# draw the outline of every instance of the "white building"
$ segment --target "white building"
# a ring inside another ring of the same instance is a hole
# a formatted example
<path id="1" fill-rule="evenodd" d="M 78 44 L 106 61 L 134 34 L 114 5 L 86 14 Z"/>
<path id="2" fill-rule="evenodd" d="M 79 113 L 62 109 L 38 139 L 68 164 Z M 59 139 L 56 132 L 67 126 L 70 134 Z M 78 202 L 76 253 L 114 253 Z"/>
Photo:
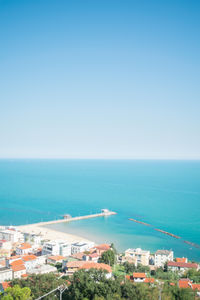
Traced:
<path id="1" fill-rule="evenodd" d="M 24 255 L 32 252 L 32 246 L 28 243 L 25 243 L 21 244 L 22 245 L 16 247 L 16 255 Z"/>
<path id="2" fill-rule="evenodd" d="M 0 268 L 0 282 L 3 282 L 7 280 L 12 280 L 12 270 L 10 268 L 4 267 L 2 268 Z"/>
<path id="3" fill-rule="evenodd" d="M 71 253 L 74 254 L 82 252 L 89 251 L 93 246 L 94 248 L 94 243 L 92 242 L 87 242 L 89 243 L 83 242 L 78 242 L 71 245 Z"/>
<path id="4" fill-rule="evenodd" d="M 14 243 L 19 242 L 24 242 L 24 238 L 23 234 L 19 231 L 12 229 L 4 229 L 6 230 L 1 230 L 0 233 L 0 240 L 12 241 L 10 242 Z"/>
<path id="5" fill-rule="evenodd" d="M 157 250 L 155 254 L 155 266 L 160 267 L 164 267 L 165 263 L 169 261 L 173 261 L 174 256 L 173 255 L 173 251 L 165 250 Z"/>
<path id="6" fill-rule="evenodd" d="M 40 245 L 41 243 L 42 238 L 41 235 L 38 234 L 24 233 L 24 240 L 27 242 L 32 244 L 36 246 L 36 247 Z"/>
<path id="7" fill-rule="evenodd" d="M 27 271 L 28 274 L 42 274 L 51 273 L 51 272 L 55 273 L 57 272 L 57 268 L 53 266 L 47 264 L 45 265 L 38 265 L 35 267 L 28 270 Z"/>
<path id="8" fill-rule="evenodd" d="M 60 240 L 54 240 L 56 241 L 51 241 L 44 244 L 42 251 L 42 254 L 44 255 L 57 256 L 55 255 L 70 256 L 71 254 L 71 244 L 68 243 L 64 241 Z"/>
<path id="9" fill-rule="evenodd" d="M 128 249 L 125 251 L 125 255 L 124 260 L 127 261 L 125 260 L 131 261 L 137 266 L 139 264 L 143 264 L 141 265 L 147 266 L 149 265 L 150 255 L 150 251 L 142 250 L 141 248 L 138 248 L 134 249 Z"/>
<path id="10" fill-rule="evenodd" d="M 12 242 L 10 241 L 4 240 L 0 240 L 0 249 L 11 250 L 12 248 Z"/>

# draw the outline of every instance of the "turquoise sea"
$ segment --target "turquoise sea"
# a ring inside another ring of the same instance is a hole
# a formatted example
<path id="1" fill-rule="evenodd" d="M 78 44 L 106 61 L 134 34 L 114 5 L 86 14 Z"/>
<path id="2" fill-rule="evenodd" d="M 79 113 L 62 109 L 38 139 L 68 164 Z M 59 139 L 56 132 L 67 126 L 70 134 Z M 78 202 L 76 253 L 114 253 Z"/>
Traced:
<path id="1" fill-rule="evenodd" d="M 63 214 L 68 213 L 75 216 L 99 212 L 103 207 L 117 212 L 117 215 L 105 218 L 91 219 L 56 225 L 52 226 L 60 230 L 80 235 L 98 242 L 114 242 L 117 248 L 122 251 L 129 247 L 140 247 L 154 251 L 158 249 L 173 249 L 176 256 L 186 256 L 193 260 L 200 261 L 200 250 L 184 243 L 183 240 L 188 240 L 200 245 L 200 161 L 122 160 L 0 160 L 0 224 L 17 225 L 61 218 Z M 174 239 L 158 232 L 149 227 L 129 221 L 128 218 L 134 218 L 151 224 L 156 227 L 181 236 L 181 240 Z"/>

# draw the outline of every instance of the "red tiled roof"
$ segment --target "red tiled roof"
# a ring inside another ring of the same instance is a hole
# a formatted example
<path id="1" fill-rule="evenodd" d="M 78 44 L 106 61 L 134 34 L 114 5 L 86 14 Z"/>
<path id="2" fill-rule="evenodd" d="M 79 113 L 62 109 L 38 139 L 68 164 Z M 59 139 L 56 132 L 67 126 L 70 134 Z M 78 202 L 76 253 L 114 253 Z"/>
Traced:
<path id="1" fill-rule="evenodd" d="M 109 265 L 102 263 L 87 262 L 80 268 L 83 269 L 92 269 L 90 268 L 101 269 L 105 270 L 109 273 L 112 273 L 112 269 Z"/>
<path id="2" fill-rule="evenodd" d="M 9 287 L 10 287 L 10 282 L 2 282 L 2 286 L 4 291 Z"/>
<path id="3" fill-rule="evenodd" d="M 126 275 L 126 279 L 130 280 L 130 275 Z"/>
<path id="4" fill-rule="evenodd" d="M 10 262 L 11 267 L 12 266 L 17 266 L 22 265 L 25 263 L 21 260 L 23 259 L 20 259 Z"/>
<path id="5" fill-rule="evenodd" d="M 170 281 L 170 286 L 175 286 L 175 283 L 171 282 Z"/>
<path id="6" fill-rule="evenodd" d="M 183 258 L 185 257 L 181 258 L 176 258 L 176 262 L 183 263 L 187 263 L 187 258 Z"/>
<path id="7" fill-rule="evenodd" d="M 106 244 L 100 244 L 100 245 L 93 247 L 99 250 L 109 250 L 110 249 L 110 245 Z"/>
<path id="8" fill-rule="evenodd" d="M 11 267 L 14 273 L 15 272 L 23 270 L 26 270 L 25 266 L 23 265 L 19 265 L 15 266 L 11 266 Z"/>
<path id="9" fill-rule="evenodd" d="M 63 260 L 64 258 L 65 257 L 58 255 L 53 256 L 47 257 L 50 259 L 54 261 Z"/>
<path id="10" fill-rule="evenodd" d="M 155 279 L 153 278 L 145 278 L 145 281 L 143 282 L 148 283 L 154 283 Z"/>
<path id="11" fill-rule="evenodd" d="M 22 256 L 22 259 L 25 261 L 29 261 L 37 259 L 37 256 L 33 255 L 26 255 Z"/>
<path id="12" fill-rule="evenodd" d="M 84 264 L 86 263 L 83 261 L 71 261 L 67 263 L 66 266 L 68 268 L 79 268 Z"/>
<path id="13" fill-rule="evenodd" d="M 133 272 L 133 278 L 146 278 L 146 274 L 144 273 L 139 273 L 135 272 L 134 274 Z"/>
<path id="14" fill-rule="evenodd" d="M 22 244 L 21 244 L 18 248 L 22 250 L 31 248 L 31 245 L 28 243 L 24 243 Z"/>
<path id="15" fill-rule="evenodd" d="M 195 263 L 189 263 L 177 262 L 169 261 L 168 264 L 168 266 L 176 267 L 185 268 L 193 268 L 197 269 L 198 267 L 199 266 Z"/>
<path id="16" fill-rule="evenodd" d="M 178 283 L 180 289 L 181 288 L 190 288 L 189 282 L 190 283 L 191 283 L 189 279 L 185 278 L 187 279 L 180 279 Z"/>
<path id="17" fill-rule="evenodd" d="M 95 253 L 90 254 L 88 256 L 92 258 L 99 257 L 99 254 Z"/>
<path id="18" fill-rule="evenodd" d="M 80 252 L 82 253 L 78 253 L 71 255 L 71 257 L 81 260 L 82 260 L 83 256 L 85 255 L 84 252 Z"/>
<path id="19" fill-rule="evenodd" d="M 27 278 L 28 276 L 28 274 L 22 274 L 22 276 L 20 277 Z"/>
<path id="20" fill-rule="evenodd" d="M 194 290 L 198 289 L 196 290 L 200 291 L 200 284 L 192 284 L 191 286 L 193 290 Z"/>

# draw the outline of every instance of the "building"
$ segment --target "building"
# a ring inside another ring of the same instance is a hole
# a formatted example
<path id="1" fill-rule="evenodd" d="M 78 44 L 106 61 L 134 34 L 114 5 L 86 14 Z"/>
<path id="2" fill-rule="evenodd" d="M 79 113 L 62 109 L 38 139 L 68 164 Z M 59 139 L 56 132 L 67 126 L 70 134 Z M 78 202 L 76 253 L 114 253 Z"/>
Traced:
<path id="1" fill-rule="evenodd" d="M 42 236 L 39 234 L 23 233 L 24 235 L 24 241 L 28 242 L 29 243 L 34 244 L 36 246 L 40 245 L 41 243 Z"/>
<path id="2" fill-rule="evenodd" d="M 64 264 L 66 265 L 63 265 L 63 267 L 66 271 L 68 276 L 69 275 L 70 276 L 74 274 L 74 272 L 75 272 L 81 268 L 85 263 L 85 261 L 70 261 Z"/>
<path id="3" fill-rule="evenodd" d="M 12 248 L 12 242 L 10 241 L 4 240 L 0 240 L 0 249 L 11 250 Z"/>
<path id="4" fill-rule="evenodd" d="M 13 274 L 13 279 L 19 278 L 23 277 L 21 276 L 26 274 L 26 269 L 24 265 L 23 264 L 21 265 L 12 265 L 11 267 Z"/>
<path id="5" fill-rule="evenodd" d="M 26 272 L 29 274 L 40 274 L 53 273 L 57 273 L 57 268 L 53 266 L 47 264 L 45 265 L 38 265 L 33 268 L 30 269 Z"/>
<path id="6" fill-rule="evenodd" d="M 24 263 L 26 270 L 28 270 L 35 267 L 38 263 L 37 257 L 36 256 L 31 254 L 32 255 L 26 255 L 22 256 L 22 259 Z"/>
<path id="7" fill-rule="evenodd" d="M 31 253 L 32 249 L 32 246 L 28 243 L 22 243 L 21 245 L 16 247 L 16 255 L 24 255 L 30 253 Z"/>
<path id="8" fill-rule="evenodd" d="M 1 269 L 0 267 L 0 282 L 3 282 L 7 280 L 12 280 L 13 276 L 12 278 L 12 271 L 11 269 L 6 267 L 2 267 Z"/>
<path id="9" fill-rule="evenodd" d="M 134 249 L 127 249 L 125 252 L 125 256 L 123 260 L 127 260 L 130 261 L 136 265 L 141 264 L 145 266 L 148 266 L 149 264 L 150 255 L 150 251 L 142 250 L 141 248 L 138 248 Z"/>
<path id="10" fill-rule="evenodd" d="M 59 255 L 66 256 L 70 256 L 71 254 L 71 246 L 70 244 L 65 242 L 61 240 L 54 240 L 56 241 L 51 241 L 44 244 L 42 251 L 42 255 L 46 255 L 55 256 Z"/>
<path id="11" fill-rule="evenodd" d="M 64 259 L 64 257 L 59 255 L 55 256 L 51 256 L 47 258 L 47 263 L 51 264 L 55 264 L 54 265 L 58 263 L 62 263 Z"/>
<path id="12" fill-rule="evenodd" d="M 112 277 L 112 268 L 108 265 L 103 263 L 87 262 L 86 262 L 79 268 L 82 269 L 88 270 L 91 269 L 104 270 L 106 273 L 106 278 L 108 279 Z"/>
<path id="13" fill-rule="evenodd" d="M 134 282 L 138 283 L 145 282 L 146 276 L 146 275 L 147 274 L 143 273 L 134 272 L 132 276 Z"/>
<path id="14" fill-rule="evenodd" d="M 184 258 L 176 258 L 176 262 L 178 262 L 181 263 L 179 262 L 183 263 L 187 263 L 188 261 L 188 259 L 183 257 Z"/>
<path id="15" fill-rule="evenodd" d="M 7 288 L 10 287 L 10 282 L 6 281 L 1 283 L 0 284 L 0 292 L 4 293 Z"/>
<path id="16" fill-rule="evenodd" d="M 84 254 L 82 259 L 85 261 L 91 261 L 97 263 L 98 262 L 100 257 L 99 254 L 95 253 L 91 253 L 93 254 Z"/>
<path id="17" fill-rule="evenodd" d="M 173 255 L 173 251 L 165 250 L 157 250 L 155 254 L 155 266 L 160 267 L 164 267 L 165 263 L 169 261 L 173 261 L 174 256 Z"/>
<path id="18" fill-rule="evenodd" d="M 169 270 L 174 271 L 176 271 L 182 273 L 190 269 L 194 269 L 198 270 L 199 269 L 199 265 L 195 263 L 189 263 L 179 262 L 169 261 L 167 265 Z"/>
<path id="19" fill-rule="evenodd" d="M 5 230 L 0 230 L 0 240 L 4 240 L 9 241 L 13 243 L 22 242 L 24 242 L 24 237 L 22 233 L 21 232 L 14 229 L 3 229 Z"/>
<path id="20" fill-rule="evenodd" d="M 94 243 L 92 242 L 78 242 L 71 245 L 71 253 L 73 254 L 81 252 L 89 251 L 94 245 Z"/>
<path id="21" fill-rule="evenodd" d="M 95 252 L 99 255 L 101 256 L 104 252 L 110 250 L 111 249 L 110 245 L 106 244 L 102 244 L 98 245 L 92 248 L 93 252 Z"/>

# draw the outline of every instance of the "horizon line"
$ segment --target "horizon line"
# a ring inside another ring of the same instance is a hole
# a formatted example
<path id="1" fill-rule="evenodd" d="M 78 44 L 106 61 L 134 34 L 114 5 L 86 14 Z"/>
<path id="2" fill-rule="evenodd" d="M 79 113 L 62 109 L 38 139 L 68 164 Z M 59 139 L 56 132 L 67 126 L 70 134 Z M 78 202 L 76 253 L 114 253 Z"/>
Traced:
<path id="1" fill-rule="evenodd" d="M 189 157 L 184 157 L 180 158 L 174 157 L 133 157 L 90 157 L 0 157 L 0 160 L 163 160 L 184 161 L 199 161 L 200 159 L 200 157 L 193 158 Z"/>

